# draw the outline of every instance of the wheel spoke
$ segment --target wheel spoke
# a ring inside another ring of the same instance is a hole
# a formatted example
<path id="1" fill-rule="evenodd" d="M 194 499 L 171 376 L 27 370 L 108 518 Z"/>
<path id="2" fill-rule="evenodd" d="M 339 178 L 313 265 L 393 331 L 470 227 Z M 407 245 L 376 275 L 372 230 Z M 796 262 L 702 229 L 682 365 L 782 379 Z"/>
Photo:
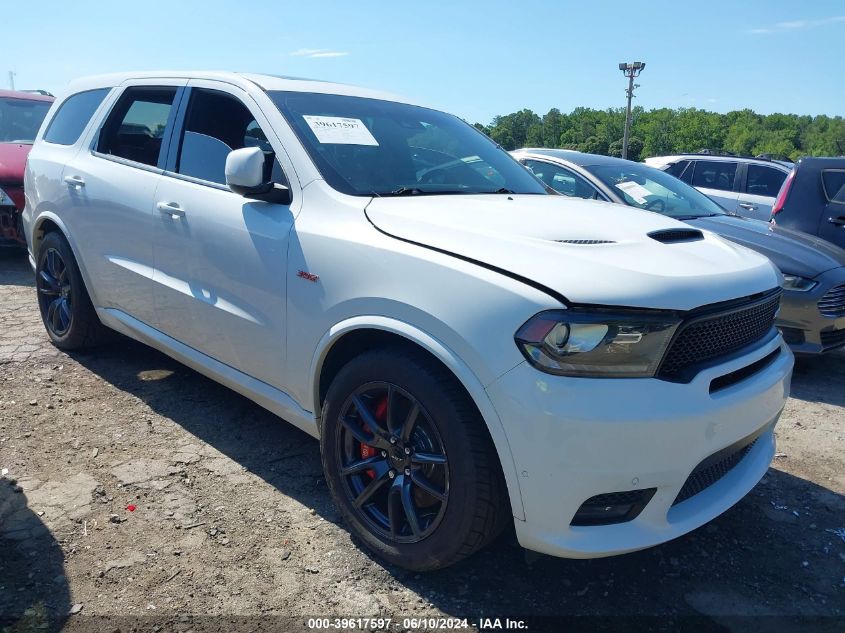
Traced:
<path id="1" fill-rule="evenodd" d="M 414 536 L 419 536 L 422 532 L 413 499 L 411 489 L 411 480 L 402 474 L 401 491 L 401 498 L 404 511 Z"/>
<path id="2" fill-rule="evenodd" d="M 401 430 L 401 438 L 404 443 L 408 442 L 419 417 L 420 409 L 418 404 L 415 400 L 403 424 Z"/>
<path id="3" fill-rule="evenodd" d="M 415 452 L 411 457 L 412 463 L 419 465 L 437 465 L 444 464 L 447 462 L 445 455 L 438 454 Z"/>
<path id="4" fill-rule="evenodd" d="M 376 470 L 377 476 L 381 476 L 387 468 L 386 459 L 380 455 L 376 455 L 371 457 L 355 461 L 341 468 L 341 476 L 347 476 L 359 473 L 368 470 Z"/>
<path id="5" fill-rule="evenodd" d="M 49 272 L 54 279 L 58 279 L 60 275 L 60 264 L 59 262 L 60 258 L 55 250 L 52 249 L 48 251 L 46 260 L 47 268 Z"/>
<path id="6" fill-rule="evenodd" d="M 445 490 L 441 490 L 426 477 L 425 474 L 418 470 L 414 470 L 411 475 L 411 479 L 417 487 L 429 495 L 441 501 L 446 501 L 446 494 Z"/>
<path id="7" fill-rule="evenodd" d="M 381 475 L 382 476 L 376 478 L 366 486 L 354 500 L 353 503 L 355 507 L 360 508 L 371 499 L 371 497 L 383 487 L 389 480 L 386 472 Z"/>
<path id="8" fill-rule="evenodd" d="M 39 290 L 40 293 L 49 296 L 58 295 L 61 291 L 59 282 L 46 270 L 42 270 L 39 275 L 41 280 L 46 287 L 42 286 Z"/>
<path id="9" fill-rule="evenodd" d="M 387 504 L 388 518 L 391 535 L 395 537 L 401 535 L 402 519 L 405 513 L 402 505 L 401 496 L 402 488 L 401 483 L 403 475 L 395 479 L 389 491 Z"/>
<path id="10" fill-rule="evenodd" d="M 360 443 L 369 445 L 374 438 L 369 434 L 365 432 L 359 424 L 348 416 L 341 416 L 340 420 L 342 424 L 353 436 Z"/>
<path id="11" fill-rule="evenodd" d="M 376 446 L 384 447 L 385 444 L 389 444 L 387 431 L 383 428 L 363 400 L 358 394 L 353 397 L 353 403 L 359 415 L 359 417 L 367 426 L 370 429 L 373 436 L 367 443 Z M 373 441 L 375 439 L 378 441 Z"/>
<path id="12" fill-rule="evenodd" d="M 47 315 L 47 320 L 50 324 L 54 332 L 60 332 L 59 323 L 59 305 L 60 299 L 54 299 L 49 305 Z"/>
<path id="13" fill-rule="evenodd" d="M 62 326 L 62 330 L 65 330 L 69 326 L 71 317 L 69 306 L 67 301 L 64 297 L 60 301 L 60 305 L 59 309 L 61 320 Z"/>
<path id="14" fill-rule="evenodd" d="M 386 415 L 386 426 L 387 430 L 393 437 L 398 435 L 396 427 L 394 408 L 396 401 L 396 391 L 392 385 L 388 385 L 387 392 Z"/>

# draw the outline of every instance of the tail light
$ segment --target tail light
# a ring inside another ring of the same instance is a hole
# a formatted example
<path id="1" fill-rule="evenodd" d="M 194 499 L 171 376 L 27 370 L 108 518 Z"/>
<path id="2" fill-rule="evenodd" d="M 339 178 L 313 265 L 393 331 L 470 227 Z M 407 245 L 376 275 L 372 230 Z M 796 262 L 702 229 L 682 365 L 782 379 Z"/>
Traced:
<path id="1" fill-rule="evenodd" d="M 793 169 L 787 177 L 779 191 L 772 209 L 771 220 L 775 222 L 775 216 L 780 213 L 783 209 L 795 176 L 795 170 Z"/>

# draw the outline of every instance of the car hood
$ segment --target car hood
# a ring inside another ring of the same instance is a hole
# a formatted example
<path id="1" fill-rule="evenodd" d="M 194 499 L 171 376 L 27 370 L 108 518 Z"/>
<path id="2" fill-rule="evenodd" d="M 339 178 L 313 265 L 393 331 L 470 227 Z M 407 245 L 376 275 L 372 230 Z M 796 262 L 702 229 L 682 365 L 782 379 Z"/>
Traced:
<path id="1" fill-rule="evenodd" d="M 732 241 L 752 249 L 768 257 L 782 272 L 812 279 L 822 273 L 845 265 L 845 250 L 820 238 L 805 233 L 776 226 L 759 220 L 725 215 L 688 220 L 687 223 L 701 229 L 712 231 Z"/>
<path id="2" fill-rule="evenodd" d="M 4 143 L 0 142 L 0 183 L 20 184 L 23 182 L 24 172 L 27 157 L 32 146 L 28 144 L 12 143 Z"/>
<path id="3" fill-rule="evenodd" d="M 773 265 L 762 256 L 705 231 L 703 240 L 663 244 L 647 235 L 656 230 L 690 228 L 684 224 L 654 213 L 620 208 L 614 204 L 540 195 L 454 195 L 372 199 L 366 208 L 367 217 L 382 233 L 468 258 L 528 279 L 564 296 L 572 303 L 578 303 L 683 310 L 753 294 L 775 288 L 781 279 Z M 560 240 L 600 240 L 608 243 L 580 244 L 564 243 Z"/>

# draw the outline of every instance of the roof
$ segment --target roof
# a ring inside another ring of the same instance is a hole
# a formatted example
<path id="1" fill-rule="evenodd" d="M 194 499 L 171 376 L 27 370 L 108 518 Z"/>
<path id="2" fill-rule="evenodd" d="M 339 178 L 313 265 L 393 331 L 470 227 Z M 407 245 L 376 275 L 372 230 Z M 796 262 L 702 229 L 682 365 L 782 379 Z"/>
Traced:
<path id="1" fill-rule="evenodd" d="M 787 171 L 792 168 L 793 163 L 786 161 L 770 158 L 723 154 L 699 153 L 685 153 L 681 154 L 651 157 L 647 158 L 645 162 L 652 165 L 663 165 L 689 159 L 694 159 L 718 162 L 740 162 L 780 166 Z"/>
<path id="2" fill-rule="evenodd" d="M 50 102 L 54 101 L 54 97 L 35 93 L 19 91 L 0 90 L 0 98 L 9 98 L 36 101 L 43 101 Z"/>
<path id="3" fill-rule="evenodd" d="M 140 79 L 205 79 L 221 81 L 247 89 L 256 86 L 266 91 L 285 91 L 348 95 L 408 103 L 414 103 L 410 99 L 385 92 L 344 84 L 317 80 L 256 73 L 240 73 L 225 71 L 209 71 L 160 70 L 156 71 L 138 71 L 99 75 L 80 78 L 70 82 L 68 89 L 70 93 L 119 85 L 126 81 Z"/>
<path id="4" fill-rule="evenodd" d="M 513 151 L 514 154 L 531 154 L 564 160 L 580 166 L 595 165 L 629 165 L 635 162 L 615 157 L 585 153 L 571 150 L 540 148 L 525 148 Z"/>

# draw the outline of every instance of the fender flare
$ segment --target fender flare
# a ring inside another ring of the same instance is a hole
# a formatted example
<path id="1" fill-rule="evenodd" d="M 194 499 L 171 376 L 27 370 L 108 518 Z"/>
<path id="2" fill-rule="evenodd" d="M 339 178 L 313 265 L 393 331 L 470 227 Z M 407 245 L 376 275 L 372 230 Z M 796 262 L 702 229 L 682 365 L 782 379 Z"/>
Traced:
<path id="1" fill-rule="evenodd" d="M 359 329 L 375 329 L 398 335 L 420 346 L 441 361 L 453 374 L 466 390 L 478 409 L 489 431 L 502 468 L 514 518 L 525 520 L 524 512 L 515 463 L 504 427 L 483 385 L 471 368 L 445 344 L 426 332 L 405 322 L 390 317 L 375 315 L 350 317 L 332 326 L 319 341 L 312 359 L 309 373 L 312 392 L 312 409 L 317 417 L 321 416 L 319 391 L 320 377 L 325 360 L 334 344 L 346 334 Z"/>
<path id="2" fill-rule="evenodd" d="M 43 223 L 48 220 L 54 223 L 67 241 L 70 247 L 88 293 L 94 306 L 98 306 L 99 304 L 96 298 L 96 289 L 90 282 L 90 277 L 84 262 L 79 255 L 79 250 L 75 240 L 65 224 L 60 217 L 51 211 L 44 210 L 33 221 L 29 244 L 30 248 L 30 262 L 34 271 L 37 264 L 37 251 L 35 247 L 35 241 L 37 233 L 41 230 Z"/>

